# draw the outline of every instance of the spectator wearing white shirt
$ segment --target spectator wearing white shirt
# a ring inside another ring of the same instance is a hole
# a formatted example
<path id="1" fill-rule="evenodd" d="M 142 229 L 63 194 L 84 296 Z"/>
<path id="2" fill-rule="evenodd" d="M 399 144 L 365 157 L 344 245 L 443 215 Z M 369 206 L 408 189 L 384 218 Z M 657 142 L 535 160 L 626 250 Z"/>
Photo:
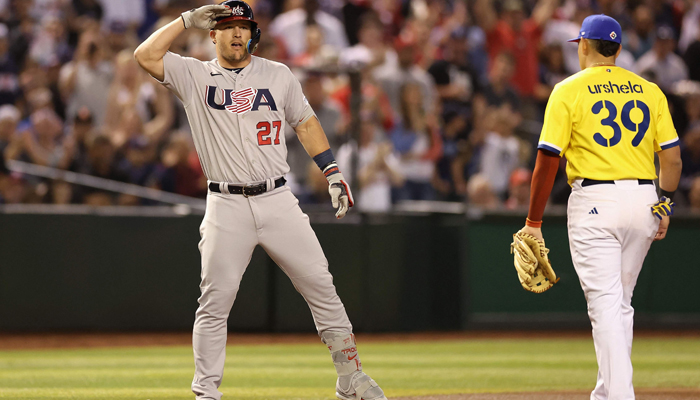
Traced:
<path id="1" fill-rule="evenodd" d="M 650 77 L 663 91 L 670 91 L 673 84 L 677 82 L 688 78 L 688 70 L 682 58 L 674 53 L 676 45 L 675 34 L 673 28 L 669 26 L 662 26 L 657 29 L 656 36 L 656 40 L 653 47 L 636 62 L 634 71 L 638 74 L 644 77 Z"/>
<path id="2" fill-rule="evenodd" d="M 348 173 L 349 183 L 353 185 L 350 171 L 356 170 L 357 188 L 355 199 L 355 206 L 361 212 L 385 212 L 390 211 L 392 205 L 391 196 L 391 188 L 403 186 L 404 179 L 400 169 L 400 161 L 393 153 L 392 145 L 387 142 L 376 142 L 375 137 L 377 126 L 371 119 L 365 119 L 361 125 L 359 143 L 351 141 L 342 146 L 337 153 L 337 161 L 340 168 Z"/>
<path id="3" fill-rule="evenodd" d="M 99 127 L 104 123 L 106 113 L 108 98 L 105 94 L 109 92 L 114 72 L 114 67 L 107 55 L 106 45 L 101 35 L 94 31 L 87 31 L 82 34 L 76 51 L 74 60 L 64 65 L 60 70 L 59 87 L 64 100 L 67 104 L 66 119 L 72 120 L 80 107 L 86 106 L 94 117 L 95 125 Z"/>
<path id="4" fill-rule="evenodd" d="M 513 133 L 515 127 L 519 124 L 520 120 L 519 116 L 511 110 L 507 104 L 499 108 L 496 112 L 496 120 L 492 131 L 486 134 L 481 151 L 481 157 L 479 167 L 479 172 L 487 178 L 494 193 L 501 198 L 505 198 L 508 188 L 509 180 L 512 173 L 520 164 L 521 147 L 520 140 Z"/>
<path id="5" fill-rule="evenodd" d="M 278 38 L 284 43 L 289 57 L 294 58 L 304 53 L 306 49 L 306 26 L 316 24 L 322 29 L 325 43 L 332 46 L 338 51 L 348 47 L 348 43 L 342 22 L 337 18 L 319 9 L 318 0 L 305 0 L 304 7 L 291 10 L 278 15 L 270 24 L 269 29 L 270 34 Z"/>
<path id="6" fill-rule="evenodd" d="M 103 12 L 102 25 L 104 28 L 109 29 L 113 23 L 121 23 L 133 29 L 141 26 L 146 18 L 146 0 L 121 0 L 117 1 L 109 0 L 100 0 Z"/>

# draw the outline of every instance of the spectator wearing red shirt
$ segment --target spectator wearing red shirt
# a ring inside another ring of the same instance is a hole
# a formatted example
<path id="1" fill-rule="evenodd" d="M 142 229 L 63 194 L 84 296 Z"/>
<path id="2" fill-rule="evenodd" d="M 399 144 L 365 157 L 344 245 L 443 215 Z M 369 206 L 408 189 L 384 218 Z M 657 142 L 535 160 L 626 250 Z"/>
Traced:
<path id="1" fill-rule="evenodd" d="M 504 2 L 500 18 L 498 18 L 491 0 L 478 0 L 475 6 L 476 20 L 486 34 L 490 61 L 492 62 L 499 53 L 508 52 L 514 56 L 517 67 L 517 72 L 512 79 L 512 83 L 522 96 L 533 96 L 538 80 L 538 57 L 539 45 L 545 23 L 550 19 L 556 8 L 558 0 L 538 0 L 530 18 L 527 18 L 521 0 L 508 0 Z"/>

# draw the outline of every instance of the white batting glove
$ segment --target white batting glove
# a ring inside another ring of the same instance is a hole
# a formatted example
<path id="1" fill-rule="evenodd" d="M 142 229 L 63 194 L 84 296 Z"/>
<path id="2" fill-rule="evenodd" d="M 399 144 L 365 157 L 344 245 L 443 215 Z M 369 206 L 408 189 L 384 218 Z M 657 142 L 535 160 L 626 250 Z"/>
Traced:
<path id="1" fill-rule="evenodd" d="M 355 204 L 351 193 L 350 188 L 342 174 L 339 170 L 337 164 L 334 162 L 325 167 L 323 171 L 329 184 L 329 193 L 331 197 L 333 207 L 337 209 L 336 216 L 339 219 L 344 217 L 350 208 Z"/>
<path id="2" fill-rule="evenodd" d="M 181 15 L 185 28 L 195 27 L 201 29 L 213 29 L 216 24 L 215 18 L 230 16 L 232 13 L 230 7 L 222 5 L 206 5 L 201 7 L 184 12 Z"/>

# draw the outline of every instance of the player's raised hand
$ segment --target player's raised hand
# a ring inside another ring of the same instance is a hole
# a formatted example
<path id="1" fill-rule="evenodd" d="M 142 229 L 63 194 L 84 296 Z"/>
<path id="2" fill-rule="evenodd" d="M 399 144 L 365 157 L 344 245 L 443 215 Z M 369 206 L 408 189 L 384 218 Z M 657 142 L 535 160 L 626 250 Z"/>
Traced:
<path id="1" fill-rule="evenodd" d="M 334 162 L 325 167 L 323 172 L 329 183 L 329 193 L 331 197 L 333 207 L 337 209 L 336 216 L 339 219 L 344 217 L 348 211 L 354 204 L 353 198 L 348 184 L 341 172 L 339 170 L 336 163 Z"/>
<path id="2" fill-rule="evenodd" d="M 230 16 L 232 12 L 230 7 L 222 5 L 206 5 L 201 7 L 184 12 L 181 15 L 185 28 L 195 27 L 201 29 L 212 29 L 216 24 L 215 18 Z"/>

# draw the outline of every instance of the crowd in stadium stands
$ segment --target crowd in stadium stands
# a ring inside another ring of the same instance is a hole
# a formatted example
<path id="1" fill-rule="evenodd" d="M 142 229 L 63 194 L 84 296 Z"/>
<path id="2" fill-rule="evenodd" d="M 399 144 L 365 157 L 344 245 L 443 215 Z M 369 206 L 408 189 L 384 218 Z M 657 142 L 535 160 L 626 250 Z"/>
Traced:
<path id="1" fill-rule="evenodd" d="M 341 169 L 354 173 L 358 209 L 366 211 L 386 211 L 401 199 L 463 201 L 493 209 L 526 208 L 538 137 L 548 97 L 554 85 L 579 70 L 576 45 L 565 41 L 576 36 L 583 18 L 594 13 L 606 13 L 623 24 L 623 50 L 617 63 L 658 84 L 667 96 L 682 145 L 683 174 L 676 201 L 683 208 L 700 210 L 700 0 L 324 0 L 250 0 L 263 35 L 256 55 L 288 64 L 301 81 L 307 97 L 326 132 Z M 176 98 L 138 67 L 133 58 L 133 49 L 157 28 L 178 17 L 181 12 L 210 2 L 205 0 L 0 0 L 0 157 L 72 171 L 195 197 L 206 196 L 206 183 L 193 146 L 184 109 Z M 140 198 L 11 172 L 0 163 L 0 203 L 75 203 L 95 205 L 151 204 Z M 325 179 L 290 130 L 286 134 L 290 165 L 289 184 L 303 203 L 330 204 Z M 215 58 L 215 50 L 206 31 L 190 29 L 178 37 L 170 51 L 204 60 Z M 352 124 L 350 81 L 346 69 L 358 69 L 361 76 L 359 122 Z M 569 194 L 563 158 L 551 200 L 555 204 L 565 204 Z M 360 127 L 356 139 L 350 134 L 352 125 Z"/>

